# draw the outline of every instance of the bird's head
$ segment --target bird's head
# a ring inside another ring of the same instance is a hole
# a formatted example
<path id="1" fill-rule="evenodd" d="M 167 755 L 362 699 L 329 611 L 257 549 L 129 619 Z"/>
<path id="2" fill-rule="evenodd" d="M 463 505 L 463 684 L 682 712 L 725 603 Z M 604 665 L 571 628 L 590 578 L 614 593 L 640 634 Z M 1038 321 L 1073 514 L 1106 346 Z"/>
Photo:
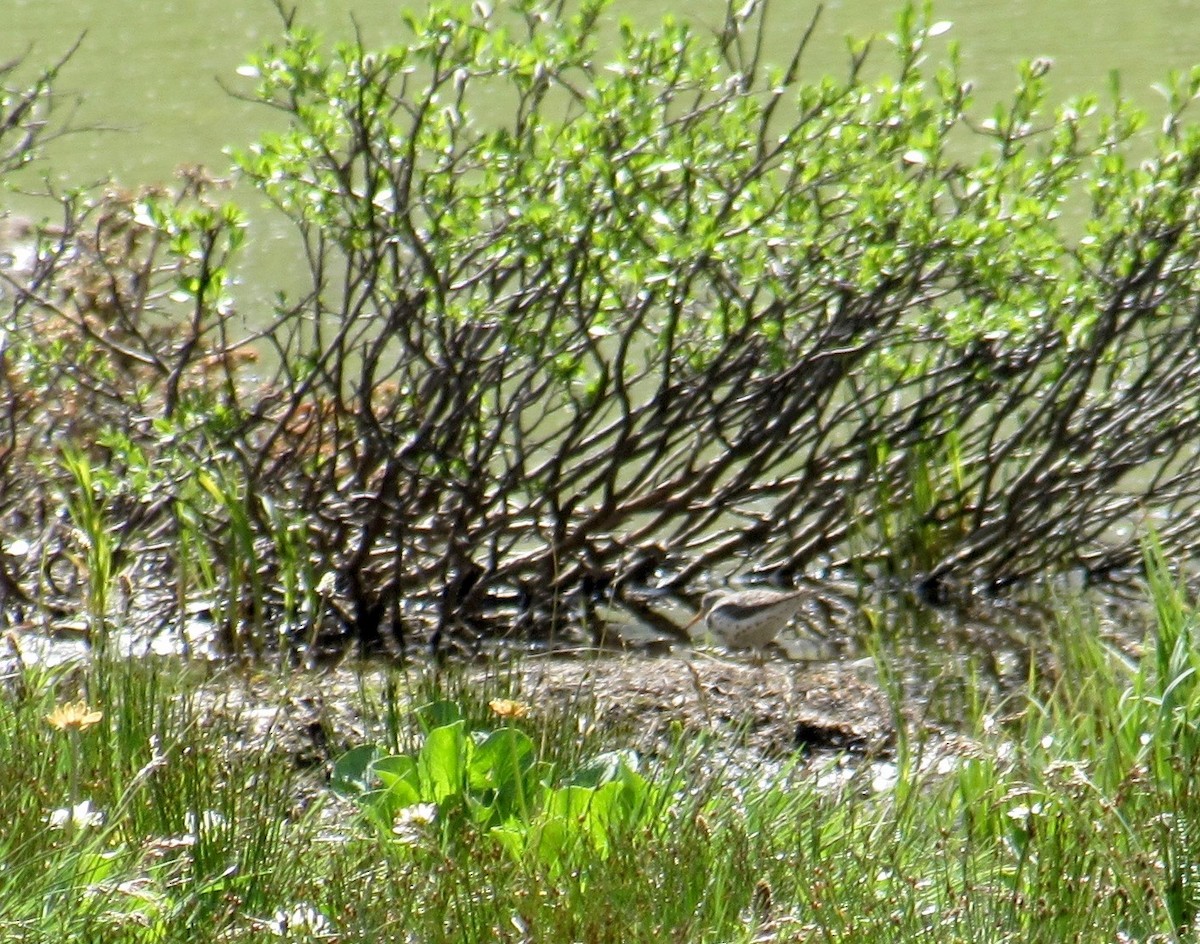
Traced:
<path id="1" fill-rule="evenodd" d="M 701 599 L 699 610 L 683 629 L 689 630 L 697 623 L 706 618 L 719 603 L 722 599 L 724 595 L 721 591 L 715 590 L 706 593 Z"/>

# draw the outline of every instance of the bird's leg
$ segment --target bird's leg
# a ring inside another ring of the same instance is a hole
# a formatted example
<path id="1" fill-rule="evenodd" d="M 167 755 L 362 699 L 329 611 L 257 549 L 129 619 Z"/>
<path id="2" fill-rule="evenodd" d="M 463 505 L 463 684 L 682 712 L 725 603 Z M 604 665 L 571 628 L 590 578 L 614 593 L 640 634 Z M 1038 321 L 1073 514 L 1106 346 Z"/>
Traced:
<path id="1" fill-rule="evenodd" d="M 752 651 L 750 662 L 753 667 L 753 673 L 754 685 L 756 692 L 760 692 L 764 689 L 766 676 L 765 667 L 766 663 L 765 654 L 765 649 L 760 647 L 755 647 Z"/>

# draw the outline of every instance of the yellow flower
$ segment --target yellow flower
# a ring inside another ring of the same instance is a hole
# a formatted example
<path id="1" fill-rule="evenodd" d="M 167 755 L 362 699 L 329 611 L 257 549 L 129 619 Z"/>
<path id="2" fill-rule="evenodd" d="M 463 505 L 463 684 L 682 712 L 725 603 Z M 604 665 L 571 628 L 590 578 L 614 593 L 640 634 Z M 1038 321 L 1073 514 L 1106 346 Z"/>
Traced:
<path id="1" fill-rule="evenodd" d="M 530 710 L 528 705 L 509 699 L 501 699 L 492 699 L 489 703 L 489 707 L 494 714 L 501 718 L 507 719 L 512 718 L 521 718 L 526 716 Z"/>
<path id="2" fill-rule="evenodd" d="M 70 730 L 84 731 L 98 723 L 103 717 L 103 712 L 92 709 L 82 700 L 74 702 L 60 705 L 51 713 L 45 716 L 45 720 L 54 728 L 61 731 Z"/>

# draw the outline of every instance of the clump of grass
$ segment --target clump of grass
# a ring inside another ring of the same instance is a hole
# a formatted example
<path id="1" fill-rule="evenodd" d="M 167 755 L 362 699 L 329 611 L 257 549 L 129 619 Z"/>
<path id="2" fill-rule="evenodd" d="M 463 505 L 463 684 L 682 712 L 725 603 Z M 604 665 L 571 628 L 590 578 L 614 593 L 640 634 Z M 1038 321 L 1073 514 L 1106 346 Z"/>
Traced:
<path id="1" fill-rule="evenodd" d="M 50 670 L 26 667 L 7 678 L 0 706 L 0 805 L 6 826 L 0 848 L 0 939 L 45 940 L 183 940 L 194 920 L 221 928 L 238 915 L 272 914 L 276 902 L 288 899 L 303 870 L 295 845 L 306 835 L 303 821 L 291 822 L 295 774 L 270 755 L 245 749 L 240 719 L 199 707 L 186 676 L 149 662 L 102 658 L 91 667 Z"/>
<path id="2" fill-rule="evenodd" d="M 510 668 L 483 673 L 443 668 L 364 671 L 339 705 L 355 717 L 352 735 L 330 733 L 333 784 L 299 771 L 273 724 L 255 736 L 234 694 L 213 704 L 194 673 L 108 656 L 88 668 L 24 669 L 6 679 L 0 717 L 0 939 L 164 941 L 311 940 L 882 941 L 1051 941 L 1178 940 L 1192 934 L 1200 907 L 1193 852 L 1200 818 L 1200 697 L 1195 605 L 1152 546 L 1147 554 L 1152 618 L 1144 651 L 1132 656 L 1105 642 L 1096 617 L 1082 601 L 1063 600 L 1051 651 L 1054 674 L 1031 673 L 1024 690 L 999 700 L 967 677 L 958 750 L 947 752 L 914 726 L 889 777 L 868 765 L 836 778 L 796 763 L 746 772 L 723 763 L 720 743 L 677 732 L 673 749 L 639 755 L 632 735 L 577 721 L 591 703 L 543 706 Z M 315 676 L 264 677 L 281 705 L 332 683 Z M 228 676 L 218 684 L 237 694 L 240 677 Z"/>
<path id="3" fill-rule="evenodd" d="M 966 679 L 964 731 L 974 736 L 973 749 L 937 758 L 913 731 L 913 750 L 897 768 L 895 785 L 872 785 L 864 774 L 832 790 L 795 771 L 771 783 L 750 784 L 698 759 L 685 765 L 669 828 L 630 834 L 607 855 L 584 856 L 565 879 L 543 863 L 515 863 L 482 832 L 473 835 L 451 868 L 414 878 L 413 864 L 394 864 L 435 908 L 448 907 L 455 920 L 445 934 L 424 926 L 431 940 L 471 937 L 625 940 L 862 940 L 1119 940 L 1184 934 L 1196 916 L 1188 844 L 1196 817 L 1192 738 L 1193 606 L 1151 555 L 1151 594 L 1157 615 L 1153 640 L 1142 659 L 1133 659 L 1104 644 L 1095 619 L 1081 603 L 1065 607 L 1053 645 L 1060 669 L 1056 681 L 1031 676 L 1025 691 L 1001 703 Z M 383 923 L 420 921 L 422 914 L 403 910 L 384 884 L 370 906 Z M 498 891 L 482 903 L 471 890 L 481 884 Z"/>

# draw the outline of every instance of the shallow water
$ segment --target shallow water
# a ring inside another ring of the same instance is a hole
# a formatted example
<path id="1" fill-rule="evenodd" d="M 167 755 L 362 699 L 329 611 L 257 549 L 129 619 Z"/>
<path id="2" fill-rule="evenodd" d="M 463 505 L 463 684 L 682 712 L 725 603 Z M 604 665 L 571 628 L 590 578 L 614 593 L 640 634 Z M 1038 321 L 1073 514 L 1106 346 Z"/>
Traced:
<path id="1" fill-rule="evenodd" d="M 279 34 L 280 18 L 268 0 L 168 0 L 152 4 L 129 0 L 7 0 L 0 42 L 0 60 L 28 52 L 30 65 L 51 62 L 82 37 L 58 84 L 64 112 L 72 106 L 76 127 L 108 129 L 60 138 L 50 150 L 48 166 L 59 184 L 80 185 L 111 178 L 127 186 L 168 180 L 179 165 L 204 164 L 220 175 L 228 168 L 227 147 L 245 147 L 279 120 L 274 113 L 236 98 L 227 90 L 249 93 L 252 84 L 236 72 L 249 55 Z M 964 75 L 975 82 L 981 103 L 1005 97 L 1018 60 L 1040 56 L 1053 58 L 1052 88 L 1059 99 L 1088 90 L 1105 91 L 1111 70 L 1120 70 L 1125 92 L 1149 108 L 1159 99 L 1150 87 L 1171 69 L 1188 69 L 1200 62 L 1200 3 L 1193 0 L 1149 0 L 1135 5 L 1119 0 L 1095 0 L 1087 4 L 1025 0 L 990 4 L 967 0 L 941 0 L 934 15 L 954 25 L 931 45 L 931 55 L 942 57 L 950 40 L 961 43 Z M 898 3 L 875 0 L 834 0 L 825 5 L 804 65 L 809 76 L 842 71 L 846 60 L 844 37 L 883 34 L 892 28 Z M 288 225 L 270 218 L 253 193 L 239 198 L 253 208 L 253 237 L 246 246 L 243 302 L 264 301 L 294 278 L 293 260 L 284 249 Z M 405 35 L 402 12 L 420 6 L 387 0 L 364 0 L 327 4 L 301 1 L 300 19 L 342 39 L 352 34 L 352 15 L 368 45 L 380 45 Z M 720 23 L 726 5 L 712 0 L 686 4 L 641 0 L 618 0 L 610 12 L 608 28 L 625 14 L 647 27 L 671 10 L 708 29 Z M 767 58 L 784 60 L 816 9 L 814 3 L 776 0 Z M 0 206 L 37 214 L 36 203 L 6 194 Z"/>
<path id="2" fill-rule="evenodd" d="M 148 5 L 137 0 L 8 0 L 0 53 L 5 60 L 28 48 L 32 62 L 48 62 L 82 36 L 80 48 L 62 75 L 60 90 L 79 99 L 78 124 L 115 129 L 109 134 L 79 136 L 56 144 L 53 163 L 62 175 L 78 182 L 112 175 L 127 184 L 165 179 L 181 163 L 202 163 L 218 169 L 226 164 L 223 148 L 248 144 L 272 119 L 269 111 L 232 98 L 222 86 L 248 92 L 251 84 L 235 72 L 251 52 L 279 35 L 280 19 L 267 0 L 172 0 Z M 1018 60 L 1041 56 L 1054 59 L 1053 86 L 1062 96 L 1106 88 L 1110 71 L 1119 69 L 1127 92 L 1148 105 L 1156 100 L 1150 86 L 1172 69 L 1188 69 L 1200 62 L 1200 3 L 1183 0 L 1151 0 L 1133 5 L 1119 0 L 1095 0 L 1087 4 L 1025 0 L 992 5 L 965 0 L 941 0 L 934 15 L 954 25 L 937 41 L 961 43 L 965 75 L 976 83 L 984 100 L 1004 95 Z M 876 0 L 836 0 L 825 5 L 806 63 L 811 74 L 840 71 L 845 61 L 844 35 L 867 36 L 890 31 L 898 4 Z M 420 7 L 387 0 L 355 0 L 333 4 L 300 3 L 301 19 L 336 37 L 350 36 L 350 16 L 356 19 L 368 44 L 383 44 L 405 35 L 401 11 Z M 622 0 L 614 5 L 610 20 L 626 14 L 647 27 L 671 11 L 706 27 L 719 24 L 725 4 L 711 0 L 686 4 Z M 783 61 L 816 8 L 812 3 L 776 2 L 768 57 Z"/>

